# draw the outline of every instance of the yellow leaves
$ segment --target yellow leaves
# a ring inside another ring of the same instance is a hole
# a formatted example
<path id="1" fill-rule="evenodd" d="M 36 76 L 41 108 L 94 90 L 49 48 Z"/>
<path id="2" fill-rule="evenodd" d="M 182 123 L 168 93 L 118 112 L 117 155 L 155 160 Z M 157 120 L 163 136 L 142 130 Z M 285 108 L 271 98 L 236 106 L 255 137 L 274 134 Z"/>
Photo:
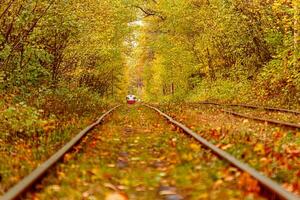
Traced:
<path id="1" fill-rule="evenodd" d="M 248 119 L 244 119 L 243 122 L 244 123 L 249 123 L 249 120 Z"/>
<path id="2" fill-rule="evenodd" d="M 182 160 L 185 161 L 192 161 L 193 159 L 193 154 L 191 153 L 186 153 L 182 154 Z"/>
<path id="3" fill-rule="evenodd" d="M 254 151 L 260 154 L 264 155 L 265 153 L 264 144 L 261 143 L 257 143 L 254 148 Z"/>
<path id="4" fill-rule="evenodd" d="M 60 180 L 64 179 L 66 176 L 66 175 L 63 171 L 59 171 L 58 173 L 57 171 L 58 179 Z"/>
<path id="5" fill-rule="evenodd" d="M 43 121 L 42 126 L 43 131 L 47 133 L 52 131 L 55 130 L 56 126 L 55 127 L 56 121 L 54 120 L 50 120 L 48 121 Z"/>
<path id="6" fill-rule="evenodd" d="M 44 126 L 43 128 L 44 132 L 47 132 L 45 133 L 50 132 L 55 129 L 55 126 Z"/>
<path id="7" fill-rule="evenodd" d="M 92 175 L 91 179 L 92 177 L 92 180 L 98 180 L 102 179 L 102 174 L 101 170 L 97 167 L 92 168 L 90 171 L 87 171 Z"/>
<path id="8" fill-rule="evenodd" d="M 209 199 L 210 195 L 208 194 L 210 193 L 202 192 L 198 197 L 199 200 L 202 199 Z"/>
<path id="9" fill-rule="evenodd" d="M 55 192 L 59 192 L 61 188 L 59 185 L 52 185 L 48 187 L 45 189 L 51 191 Z"/>
<path id="10" fill-rule="evenodd" d="M 192 143 L 191 142 L 190 147 L 193 151 L 199 151 L 201 149 L 199 144 Z"/>

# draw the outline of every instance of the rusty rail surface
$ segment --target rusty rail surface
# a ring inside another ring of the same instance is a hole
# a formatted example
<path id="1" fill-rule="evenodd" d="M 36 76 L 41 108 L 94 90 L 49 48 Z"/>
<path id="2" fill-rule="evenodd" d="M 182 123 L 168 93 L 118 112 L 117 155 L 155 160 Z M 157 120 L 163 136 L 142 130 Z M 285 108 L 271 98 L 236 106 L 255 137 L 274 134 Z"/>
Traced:
<path id="1" fill-rule="evenodd" d="M 259 182 L 265 188 L 273 194 L 279 199 L 296 200 L 300 200 L 300 197 L 299 197 L 283 188 L 277 183 L 269 178 L 263 175 L 248 165 L 240 161 L 228 153 L 222 150 L 203 138 L 180 122 L 178 122 L 171 117 L 154 107 L 146 104 L 142 104 L 154 110 L 164 117 L 173 124 L 180 128 L 186 133 L 190 135 L 204 146 L 209 149 L 215 154 L 232 164 L 232 165 L 249 174 Z"/>
<path id="2" fill-rule="evenodd" d="M 15 199 L 25 192 L 28 188 L 41 178 L 45 173 L 48 170 L 53 166 L 60 160 L 61 160 L 63 156 L 73 148 L 82 138 L 96 126 L 101 123 L 104 118 L 105 117 L 110 113 L 120 106 L 120 105 L 114 107 L 105 113 L 94 123 L 90 125 L 83 130 L 74 137 L 66 144 L 63 147 L 50 157 L 50 158 L 40 165 L 28 175 L 11 188 L 1 197 L 0 198 L 2 200 L 8 200 Z"/>

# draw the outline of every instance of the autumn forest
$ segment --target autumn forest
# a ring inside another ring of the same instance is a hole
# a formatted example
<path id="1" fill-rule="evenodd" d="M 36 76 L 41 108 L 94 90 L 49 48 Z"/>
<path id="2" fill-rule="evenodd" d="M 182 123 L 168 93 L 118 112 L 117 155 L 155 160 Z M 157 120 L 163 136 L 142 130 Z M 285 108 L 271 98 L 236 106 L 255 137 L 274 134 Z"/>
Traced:
<path id="1" fill-rule="evenodd" d="M 254 180 L 247 175 L 215 159 L 212 155 L 206 155 L 194 140 L 183 135 L 176 136 L 178 128 L 172 128 L 141 102 L 156 106 L 185 124 L 212 143 L 270 177 L 291 193 L 300 195 L 299 164 L 300 147 L 299 123 L 300 95 L 300 0 L 0 0 L 0 196 L 48 158 L 81 130 L 115 105 L 121 105 L 96 132 L 105 132 L 104 137 L 88 135 L 87 139 L 63 158 L 62 165 L 56 166 L 53 173 L 36 187 L 37 193 L 28 192 L 24 198 L 39 199 L 86 199 L 124 200 L 129 199 L 221 199 L 226 196 L 230 199 L 269 199 L 258 195 L 262 191 Z M 249 110 L 245 108 L 233 108 L 228 112 L 243 111 L 252 116 L 268 117 L 296 124 L 296 129 L 249 120 L 236 118 L 220 111 L 219 105 L 197 105 L 201 102 L 220 104 L 247 104 L 294 110 L 294 114 Z M 136 95 L 138 103 L 133 105 L 125 104 L 128 93 Z M 150 171 L 142 177 L 141 165 Z M 199 154 L 206 156 L 204 160 L 196 161 Z M 80 159 L 86 160 L 85 164 L 76 165 Z M 96 188 L 95 183 L 102 185 L 102 189 Z M 127 170 L 131 176 L 120 173 Z M 205 173 L 197 174 L 200 167 Z M 236 188 L 230 185 L 235 182 Z"/>

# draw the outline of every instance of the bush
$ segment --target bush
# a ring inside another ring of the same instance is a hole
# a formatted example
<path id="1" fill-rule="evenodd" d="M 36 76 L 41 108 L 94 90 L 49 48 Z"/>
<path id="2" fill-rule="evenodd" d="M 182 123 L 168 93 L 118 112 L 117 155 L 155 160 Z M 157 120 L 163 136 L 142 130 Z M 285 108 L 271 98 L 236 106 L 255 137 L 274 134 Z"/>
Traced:
<path id="1" fill-rule="evenodd" d="M 44 110 L 45 112 L 45 116 L 47 117 L 52 114 L 56 115 L 56 116 L 61 118 L 63 117 L 67 118 L 74 115 L 79 116 L 83 116 L 90 115 L 93 113 L 97 113 L 97 110 L 106 106 L 105 100 L 98 94 L 89 90 L 86 88 L 77 88 L 72 90 L 67 88 L 62 88 L 52 91 L 53 90 L 46 91 L 42 94 L 39 97 L 36 101 L 36 106 Z"/>
<path id="2" fill-rule="evenodd" d="M 246 101 L 250 98 L 251 92 L 251 86 L 250 82 L 243 80 L 245 81 L 240 81 L 222 80 L 220 79 L 213 82 L 205 80 L 202 81 L 189 97 L 188 99 L 191 101 L 195 101 L 216 100 L 221 100 L 226 102 L 229 101 Z"/>
<path id="3" fill-rule="evenodd" d="M 299 90 L 297 81 L 297 77 L 287 68 L 286 69 L 282 60 L 273 60 L 268 63 L 259 75 L 257 79 L 255 90 L 257 93 L 256 95 L 262 98 L 270 101 L 274 104 L 283 104 L 281 105 L 292 104 L 290 105 L 297 103 L 299 100 Z"/>
<path id="4" fill-rule="evenodd" d="M 2 111 L 0 114 L 0 119 L 1 123 L 0 130 L 1 133 L 0 138 L 6 140 L 13 140 L 16 138 L 20 138 L 27 139 L 37 137 L 41 134 L 45 132 L 44 128 L 46 127 L 49 122 L 41 118 L 41 114 L 42 110 L 38 110 L 35 108 L 27 106 L 25 103 L 21 103 L 14 106 L 10 106 Z"/>

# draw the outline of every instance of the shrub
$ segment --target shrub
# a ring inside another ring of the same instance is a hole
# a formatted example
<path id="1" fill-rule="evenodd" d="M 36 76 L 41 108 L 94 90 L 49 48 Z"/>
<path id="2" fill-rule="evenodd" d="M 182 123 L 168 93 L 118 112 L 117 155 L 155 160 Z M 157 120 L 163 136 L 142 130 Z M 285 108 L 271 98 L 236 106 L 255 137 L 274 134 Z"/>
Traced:
<path id="1" fill-rule="evenodd" d="M 36 102 L 37 106 L 45 111 L 45 118 L 52 114 L 56 115 L 58 117 L 65 117 L 67 118 L 74 115 L 79 116 L 83 116 L 90 115 L 93 113 L 97 113 L 98 108 L 102 108 L 107 105 L 101 96 L 95 92 L 91 91 L 86 88 L 77 88 L 72 90 L 67 88 L 61 88 L 54 91 L 45 91 L 44 94 L 40 95 Z"/>
<path id="2" fill-rule="evenodd" d="M 261 96 L 262 98 L 267 99 L 272 101 L 276 104 L 282 104 L 284 105 L 289 103 L 292 104 L 297 103 L 299 96 L 298 97 L 299 89 L 297 86 L 297 80 L 296 76 L 292 74 L 290 70 L 288 70 L 287 66 L 285 67 L 282 60 L 273 60 L 268 63 L 259 75 L 257 79 L 257 83 L 255 89 L 257 92 L 257 96 Z"/>
<path id="3" fill-rule="evenodd" d="M 208 81 L 204 79 L 192 93 L 189 97 L 188 99 L 192 101 L 218 100 L 227 101 L 245 101 L 249 99 L 249 95 L 251 95 L 251 86 L 250 82 L 246 81 L 242 81 L 236 82 L 238 81 L 224 80 L 220 79 L 213 82 Z"/>
<path id="4" fill-rule="evenodd" d="M 0 119 L 1 123 L 0 128 L 0 134 L 1 132 L 0 138 L 6 140 L 13 140 L 16 138 L 21 138 L 25 139 L 37 137 L 44 132 L 44 128 L 48 122 L 41 118 L 41 113 L 42 111 L 32 107 L 28 106 L 24 103 L 21 103 L 14 106 L 10 106 L 2 111 L 0 114 Z"/>

